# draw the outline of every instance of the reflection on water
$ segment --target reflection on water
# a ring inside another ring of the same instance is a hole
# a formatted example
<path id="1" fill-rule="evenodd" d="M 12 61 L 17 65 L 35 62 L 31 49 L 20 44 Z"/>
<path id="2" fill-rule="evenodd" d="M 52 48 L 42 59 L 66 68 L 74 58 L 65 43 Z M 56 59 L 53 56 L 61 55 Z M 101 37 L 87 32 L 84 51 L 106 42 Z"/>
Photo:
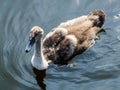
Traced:
<path id="1" fill-rule="evenodd" d="M 91 0 L 93 1 L 87 0 L 49 0 L 0 0 L 0 90 L 40 90 L 40 87 L 45 90 L 89 90 L 104 90 L 119 90 L 120 86 L 120 48 L 120 16 L 119 18 L 120 9 L 119 0 Z M 46 71 L 37 71 L 32 68 L 31 63 L 31 58 L 33 51 L 27 55 L 24 51 L 28 39 L 30 28 L 34 26 L 34 25 L 38 25 L 42 27 L 45 31 L 45 35 L 54 27 L 64 21 L 69 20 L 82 15 L 85 14 L 95 9 L 102 9 L 106 12 L 107 18 L 103 28 L 109 28 L 111 29 L 106 29 L 106 33 L 100 34 L 100 40 L 97 40 L 96 44 L 89 50 L 83 54 L 78 56 L 74 58 L 74 62 L 78 64 L 74 67 L 62 66 L 59 67 L 54 65 L 50 65 Z M 34 71 L 37 72 L 36 77 Z"/>
<path id="2" fill-rule="evenodd" d="M 36 81 L 37 79 L 37 84 L 44 90 L 46 90 L 46 84 L 44 83 L 44 79 L 46 75 L 46 70 L 39 70 L 33 67 L 33 72 L 34 70 Z"/>

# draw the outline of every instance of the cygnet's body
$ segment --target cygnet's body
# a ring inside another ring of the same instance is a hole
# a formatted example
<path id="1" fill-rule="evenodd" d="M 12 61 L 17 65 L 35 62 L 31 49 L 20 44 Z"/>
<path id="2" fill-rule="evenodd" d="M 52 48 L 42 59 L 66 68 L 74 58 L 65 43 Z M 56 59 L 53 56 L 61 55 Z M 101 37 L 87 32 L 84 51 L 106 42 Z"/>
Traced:
<path id="1" fill-rule="evenodd" d="M 60 24 L 58 27 L 54 28 L 53 29 L 50 33 L 48 33 L 44 39 L 43 44 L 43 54 L 45 57 L 45 58 L 50 60 L 55 64 L 59 64 L 61 65 L 68 64 L 71 59 L 77 55 L 81 54 L 88 49 L 95 43 L 95 38 L 96 40 L 97 35 L 101 30 L 101 28 L 105 21 L 105 15 L 103 11 L 101 10 L 95 10 L 86 15 L 82 16 L 66 22 Z"/>
<path id="2" fill-rule="evenodd" d="M 62 23 L 57 27 L 53 29 L 50 33 L 47 34 L 43 41 L 42 42 L 43 29 L 37 26 L 36 26 L 31 29 L 30 36 L 30 42 L 28 46 L 26 48 L 26 53 L 27 51 L 28 53 L 35 42 L 35 47 L 33 56 L 32 57 L 32 63 L 33 67 L 34 67 L 40 70 L 46 69 L 48 66 L 48 61 L 50 61 L 54 63 L 55 64 L 63 65 L 68 64 L 70 60 L 77 55 L 81 54 L 92 46 L 95 42 L 95 40 L 97 36 L 101 30 L 101 28 L 105 21 L 105 15 L 103 11 L 101 10 L 95 10 L 93 11 L 87 15 L 82 16 L 66 22 Z"/>

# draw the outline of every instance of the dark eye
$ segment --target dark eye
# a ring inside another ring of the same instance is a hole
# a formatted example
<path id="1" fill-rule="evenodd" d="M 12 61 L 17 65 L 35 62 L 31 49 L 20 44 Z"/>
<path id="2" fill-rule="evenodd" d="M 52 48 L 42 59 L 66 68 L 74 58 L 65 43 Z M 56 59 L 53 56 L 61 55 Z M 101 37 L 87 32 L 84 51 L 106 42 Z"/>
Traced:
<path id="1" fill-rule="evenodd" d="M 37 34 L 39 33 L 35 33 L 35 36 L 39 35 Z"/>

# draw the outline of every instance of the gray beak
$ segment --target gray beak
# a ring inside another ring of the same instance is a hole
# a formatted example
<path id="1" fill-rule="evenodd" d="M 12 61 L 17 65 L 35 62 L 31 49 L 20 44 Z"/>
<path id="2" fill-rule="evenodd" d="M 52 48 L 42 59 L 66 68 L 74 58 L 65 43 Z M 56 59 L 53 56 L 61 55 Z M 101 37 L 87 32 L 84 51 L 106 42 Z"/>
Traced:
<path id="1" fill-rule="evenodd" d="M 26 53 L 30 52 L 30 51 L 32 48 L 35 42 L 35 37 L 34 37 L 30 39 L 28 45 L 26 47 L 25 51 Z"/>

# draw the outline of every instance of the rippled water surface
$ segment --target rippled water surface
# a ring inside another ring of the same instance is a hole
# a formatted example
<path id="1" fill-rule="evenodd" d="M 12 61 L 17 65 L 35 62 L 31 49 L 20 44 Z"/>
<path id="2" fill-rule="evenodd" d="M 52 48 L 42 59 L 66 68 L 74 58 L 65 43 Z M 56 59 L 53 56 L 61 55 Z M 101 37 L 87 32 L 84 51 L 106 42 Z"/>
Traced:
<path id="1" fill-rule="evenodd" d="M 107 16 L 107 18 L 103 28 L 106 29 L 106 33 L 101 33 L 100 38 L 92 48 L 83 54 L 78 56 L 74 58 L 74 63 L 79 63 L 75 67 L 63 66 L 58 67 L 54 65 L 50 65 L 50 66 L 46 72 L 46 77 L 44 72 L 39 72 L 39 74 L 44 76 L 44 82 L 41 87 L 47 90 L 120 90 L 120 0 L 0 0 L 0 90 L 39 90 L 40 88 L 40 85 L 38 85 L 31 64 L 31 58 L 33 51 L 27 55 L 24 50 L 26 45 L 28 41 L 29 32 L 30 28 L 34 26 L 34 25 L 38 25 L 42 27 L 45 31 L 45 35 L 54 27 L 60 24 L 62 22 L 86 14 L 95 9 L 103 9 Z M 43 80 L 40 78 L 43 76 L 39 76 L 39 80 Z"/>

